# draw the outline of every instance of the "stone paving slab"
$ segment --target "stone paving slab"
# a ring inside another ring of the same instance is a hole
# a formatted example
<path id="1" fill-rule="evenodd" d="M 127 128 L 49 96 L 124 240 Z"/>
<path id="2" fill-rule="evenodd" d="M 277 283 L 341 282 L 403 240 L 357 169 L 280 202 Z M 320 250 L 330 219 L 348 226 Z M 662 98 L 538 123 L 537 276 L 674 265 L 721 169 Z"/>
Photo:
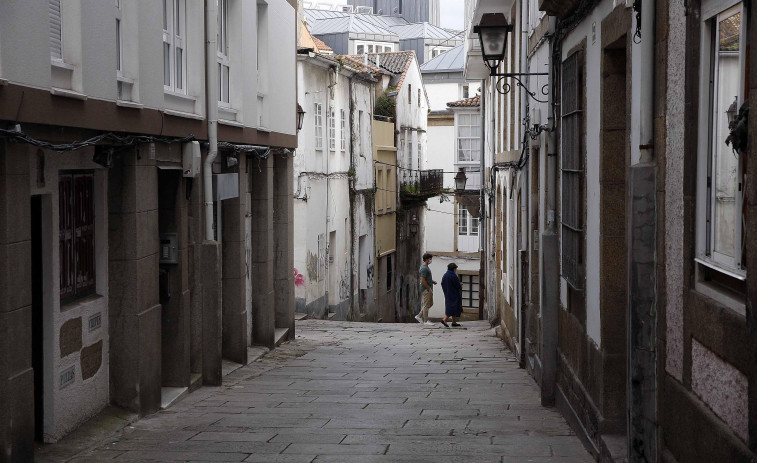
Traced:
<path id="1" fill-rule="evenodd" d="M 577 463 L 593 461 L 557 410 L 541 407 L 538 388 L 485 322 L 466 322 L 466 330 L 429 329 L 417 324 L 379 324 L 305 320 L 297 322 L 297 338 L 226 377 L 222 387 L 203 388 L 190 394 L 169 409 L 139 420 L 85 451 L 56 461 L 78 462 L 235 461 L 266 463 L 509 463 Z"/>

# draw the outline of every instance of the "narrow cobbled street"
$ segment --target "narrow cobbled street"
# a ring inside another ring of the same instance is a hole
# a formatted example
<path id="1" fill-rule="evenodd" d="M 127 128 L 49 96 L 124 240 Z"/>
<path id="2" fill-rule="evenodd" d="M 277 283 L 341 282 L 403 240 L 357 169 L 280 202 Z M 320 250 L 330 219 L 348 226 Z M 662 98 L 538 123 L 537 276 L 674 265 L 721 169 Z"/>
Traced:
<path id="1" fill-rule="evenodd" d="M 468 322 L 463 329 L 428 328 L 422 325 L 352 323 L 306 320 L 297 323 L 297 340 L 284 344 L 261 359 L 226 376 L 223 387 L 199 389 L 168 410 L 146 417 L 71 460 L 76 462 L 115 461 L 240 461 L 274 463 L 325 462 L 502 462 L 569 463 L 593 461 L 557 410 L 541 407 L 535 382 L 521 368 L 485 322 Z"/>

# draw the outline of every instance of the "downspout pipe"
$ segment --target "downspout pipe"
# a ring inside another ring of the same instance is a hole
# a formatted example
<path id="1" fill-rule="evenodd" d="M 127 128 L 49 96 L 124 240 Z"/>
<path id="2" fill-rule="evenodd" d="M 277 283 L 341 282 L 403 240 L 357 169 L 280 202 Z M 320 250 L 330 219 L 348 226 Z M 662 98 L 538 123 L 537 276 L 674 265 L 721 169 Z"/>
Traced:
<path id="1" fill-rule="evenodd" d="M 642 39 L 640 45 L 641 64 L 640 71 L 640 135 L 639 140 L 640 162 L 644 163 L 651 162 L 654 156 L 654 109 L 655 105 L 654 96 L 655 62 L 655 12 L 656 6 L 654 0 L 644 0 L 641 16 Z"/>
<path id="2" fill-rule="evenodd" d="M 480 271 L 479 282 L 480 286 L 479 299 L 479 320 L 484 320 L 484 305 L 486 302 L 485 287 L 488 256 L 487 246 L 486 209 L 485 193 L 486 187 L 485 164 L 486 148 L 486 111 L 487 79 L 481 79 L 481 95 L 480 99 L 481 121 L 480 158 L 480 191 L 479 232 L 481 255 Z M 484 297 L 481 297 L 483 292 Z"/>
<path id="3" fill-rule="evenodd" d="M 214 241 L 213 189 L 212 178 L 212 166 L 218 154 L 218 139 L 217 135 L 218 113 L 218 104 L 216 64 L 217 48 L 217 9 L 216 0 L 205 0 L 205 21 L 206 49 L 205 53 L 206 91 L 207 125 L 209 149 L 203 167 L 203 181 L 205 216 L 205 236 L 208 241 Z"/>

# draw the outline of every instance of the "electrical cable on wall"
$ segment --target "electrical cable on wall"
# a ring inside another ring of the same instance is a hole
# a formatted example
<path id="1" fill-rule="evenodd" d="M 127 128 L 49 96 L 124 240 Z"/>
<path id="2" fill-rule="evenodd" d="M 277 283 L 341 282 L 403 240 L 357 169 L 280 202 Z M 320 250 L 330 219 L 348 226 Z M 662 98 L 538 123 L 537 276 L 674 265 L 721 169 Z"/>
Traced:
<path id="1" fill-rule="evenodd" d="M 125 147 L 130 146 L 134 146 L 141 143 L 152 143 L 156 142 L 169 144 L 176 143 L 182 143 L 196 140 L 193 134 L 180 138 L 159 137 L 143 135 L 118 135 L 112 132 L 101 134 L 82 141 L 60 144 L 56 144 L 36 139 L 21 131 L 15 130 L 0 129 L 0 137 L 8 138 L 12 140 L 55 151 L 72 151 L 100 144 L 108 144 Z"/>

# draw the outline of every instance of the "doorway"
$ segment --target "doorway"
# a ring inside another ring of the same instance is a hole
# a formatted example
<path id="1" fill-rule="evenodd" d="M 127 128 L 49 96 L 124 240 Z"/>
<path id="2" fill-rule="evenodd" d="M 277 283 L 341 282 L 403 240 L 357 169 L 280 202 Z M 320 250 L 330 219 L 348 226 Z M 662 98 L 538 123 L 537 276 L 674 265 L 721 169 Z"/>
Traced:
<path id="1" fill-rule="evenodd" d="M 44 433 L 44 323 L 43 274 L 42 209 L 42 196 L 31 196 L 31 248 L 32 290 L 32 366 L 34 373 L 34 422 L 35 440 L 43 443 Z"/>

